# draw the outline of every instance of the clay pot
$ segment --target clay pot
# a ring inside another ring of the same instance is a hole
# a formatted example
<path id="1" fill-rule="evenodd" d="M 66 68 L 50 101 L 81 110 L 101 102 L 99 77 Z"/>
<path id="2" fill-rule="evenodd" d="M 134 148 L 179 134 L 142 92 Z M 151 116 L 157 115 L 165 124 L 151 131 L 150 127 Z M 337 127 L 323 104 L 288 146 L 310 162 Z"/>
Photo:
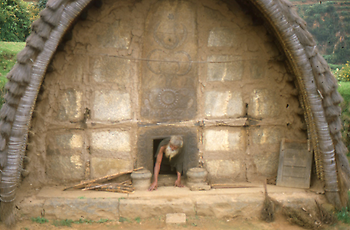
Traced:
<path id="1" fill-rule="evenodd" d="M 205 168 L 192 168 L 187 171 L 187 185 L 190 186 L 194 185 L 195 184 L 206 184 L 207 177 L 208 173 Z"/>
<path id="2" fill-rule="evenodd" d="M 136 191 L 137 190 L 147 190 L 151 184 L 151 179 L 152 175 L 150 171 L 146 169 L 142 169 L 142 170 L 132 172 L 131 175 L 133 185 Z"/>

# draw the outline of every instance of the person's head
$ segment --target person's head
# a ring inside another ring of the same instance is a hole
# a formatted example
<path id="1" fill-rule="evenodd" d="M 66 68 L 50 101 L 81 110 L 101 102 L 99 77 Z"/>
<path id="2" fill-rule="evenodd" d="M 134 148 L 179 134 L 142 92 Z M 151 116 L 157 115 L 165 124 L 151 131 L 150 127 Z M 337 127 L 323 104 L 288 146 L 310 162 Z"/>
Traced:
<path id="1" fill-rule="evenodd" d="M 173 135 L 172 137 L 171 135 L 170 142 L 170 147 L 172 150 L 176 150 L 180 148 L 182 148 L 183 144 L 183 140 L 182 136 L 177 135 Z"/>
<path id="2" fill-rule="evenodd" d="M 183 138 L 180 136 L 171 136 L 170 141 L 167 147 L 166 146 L 165 155 L 170 158 L 168 159 L 171 160 L 171 158 L 178 154 L 179 150 L 179 149 L 183 147 Z"/>

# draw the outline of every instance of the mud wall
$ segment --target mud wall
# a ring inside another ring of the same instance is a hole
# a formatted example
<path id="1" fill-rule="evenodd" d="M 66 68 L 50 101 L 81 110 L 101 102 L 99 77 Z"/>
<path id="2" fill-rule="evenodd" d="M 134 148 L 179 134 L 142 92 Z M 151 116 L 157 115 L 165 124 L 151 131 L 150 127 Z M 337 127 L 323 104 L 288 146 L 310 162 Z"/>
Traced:
<path id="1" fill-rule="evenodd" d="M 53 183 L 63 183 L 98 177 L 143 166 L 152 170 L 152 139 L 179 133 L 185 137 L 187 159 L 185 169 L 202 164 L 208 169 L 211 182 L 251 181 L 277 175 L 279 149 L 281 138 L 306 139 L 298 97 L 298 91 L 293 84 L 293 77 L 286 69 L 286 60 L 276 46 L 277 40 L 269 34 L 261 21 L 246 13 L 234 1 L 228 4 L 218 1 L 174 1 L 166 0 L 120 1 L 104 0 L 100 8 L 90 7 L 74 25 L 57 51 L 47 72 L 34 113 L 27 154 L 31 161 L 24 166 L 30 173 L 25 180 L 34 185 Z"/>

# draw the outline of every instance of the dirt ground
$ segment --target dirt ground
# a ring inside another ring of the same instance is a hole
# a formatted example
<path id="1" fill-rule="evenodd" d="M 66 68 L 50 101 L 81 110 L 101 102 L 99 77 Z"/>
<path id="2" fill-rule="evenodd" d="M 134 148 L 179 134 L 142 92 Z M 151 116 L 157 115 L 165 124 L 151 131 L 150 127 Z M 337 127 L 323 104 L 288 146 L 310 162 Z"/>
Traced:
<path id="1" fill-rule="evenodd" d="M 122 222 L 116 221 L 107 221 L 103 223 L 89 223 L 71 224 L 71 226 L 58 226 L 61 224 L 67 222 L 63 222 L 51 220 L 47 223 L 40 224 L 29 220 L 19 221 L 13 230 L 65 230 L 63 229 L 72 230 L 77 230 L 118 229 L 138 230 L 141 229 L 149 230 L 154 229 L 161 229 L 168 230 L 173 229 L 200 230 L 210 230 L 214 229 L 219 230 L 233 229 L 240 230 L 271 230 L 275 229 L 292 230 L 304 229 L 295 225 L 291 225 L 284 217 L 280 216 L 272 223 L 266 223 L 256 219 L 250 219 L 239 217 L 231 219 L 219 219 L 208 217 L 187 217 L 187 223 L 183 224 L 165 224 L 165 217 L 142 219 L 137 219 L 133 220 L 123 219 Z M 343 230 L 350 229 L 350 225 L 346 225 L 342 223 L 338 223 L 337 225 L 331 226 L 325 226 L 324 229 L 337 230 Z M 0 223 L 0 229 L 7 229 L 4 225 Z"/>

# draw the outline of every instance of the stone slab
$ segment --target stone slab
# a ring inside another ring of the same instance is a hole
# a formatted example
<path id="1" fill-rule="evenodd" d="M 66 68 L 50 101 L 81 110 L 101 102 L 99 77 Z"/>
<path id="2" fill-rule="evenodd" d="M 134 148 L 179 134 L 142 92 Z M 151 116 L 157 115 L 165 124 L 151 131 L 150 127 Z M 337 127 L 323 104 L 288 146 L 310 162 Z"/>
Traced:
<path id="1" fill-rule="evenodd" d="M 136 199 L 138 200 L 130 199 L 124 199 L 120 200 L 119 210 L 122 217 L 137 218 L 135 217 L 146 218 L 156 216 L 161 216 L 167 213 L 184 213 L 191 216 L 195 215 L 195 204 L 192 199 L 188 198 L 179 198 L 175 199 L 154 199 L 148 200 L 142 199 L 144 200 Z"/>
<path id="2" fill-rule="evenodd" d="M 247 197 L 241 196 L 243 197 L 217 196 L 214 197 L 210 196 L 205 196 L 197 199 L 196 203 L 196 207 L 197 215 L 204 216 L 214 216 L 217 218 L 229 218 L 235 217 L 238 215 L 244 215 L 245 210 L 247 210 L 246 216 L 259 216 L 260 211 L 262 206 L 262 194 L 255 196 Z"/>
<path id="3" fill-rule="evenodd" d="M 166 214 L 166 223 L 169 224 L 179 224 L 186 223 L 186 214 L 184 213 L 170 213 Z"/>
<path id="4" fill-rule="evenodd" d="M 97 220 L 104 219 L 118 219 L 119 214 L 118 209 L 118 199 L 109 199 L 99 198 L 91 199 L 85 198 L 82 193 L 81 196 L 74 199 L 53 198 L 46 200 L 42 208 L 45 209 L 45 218 L 62 219 L 70 219 L 74 220 L 85 219 Z"/>

